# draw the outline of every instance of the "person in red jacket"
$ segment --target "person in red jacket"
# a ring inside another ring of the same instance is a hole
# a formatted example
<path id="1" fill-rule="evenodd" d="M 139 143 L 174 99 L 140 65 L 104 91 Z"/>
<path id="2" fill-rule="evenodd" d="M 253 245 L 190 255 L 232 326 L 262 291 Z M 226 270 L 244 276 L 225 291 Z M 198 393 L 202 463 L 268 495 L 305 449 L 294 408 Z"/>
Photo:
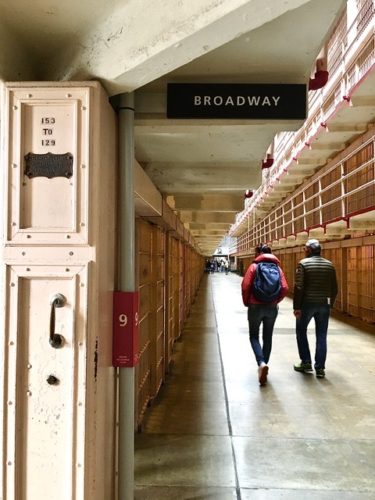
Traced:
<path id="1" fill-rule="evenodd" d="M 272 347 L 272 339 L 274 324 L 278 314 L 278 303 L 287 295 L 288 289 L 288 285 L 284 274 L 280 266 L 280 262 L 276 256 L 272 254 L 271 247 L 261 244 L 256 247 L 256 258 L 247 270 L 243 279 L 241 286 L 243 303 L 248 309 L 248 315 L 250 342 L 252 348 L 258 365 L 258 378 L 261 386 L 266 385 L 269 368 L 268 365 Z M 258 264 L 262 262 L 270 262 L 275 263 L 278 267 L 280 278 L 280 289 L 276 298 L 269 302 L 263 302 L 255 297 L 253 287 Z M 263 325 L 262 332 L 263 346 L 261 346 L 259 339 L 260 328 L 261 324 Z"/>

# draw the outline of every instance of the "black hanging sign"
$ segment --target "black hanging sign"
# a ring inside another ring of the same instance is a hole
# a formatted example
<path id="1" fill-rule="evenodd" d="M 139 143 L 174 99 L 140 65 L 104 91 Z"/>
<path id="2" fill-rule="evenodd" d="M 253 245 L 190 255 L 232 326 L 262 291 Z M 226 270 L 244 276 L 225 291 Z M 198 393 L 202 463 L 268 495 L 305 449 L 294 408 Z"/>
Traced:
<path id="1" fill-rule="evenodd" d="M 169 83 L 167 94 L 167 118 L 221 119 L 246 119 L 269 120 L 298 120 L 305 119 L 307 115 L 307 88 L 305 84 L 229 84 Z"/>

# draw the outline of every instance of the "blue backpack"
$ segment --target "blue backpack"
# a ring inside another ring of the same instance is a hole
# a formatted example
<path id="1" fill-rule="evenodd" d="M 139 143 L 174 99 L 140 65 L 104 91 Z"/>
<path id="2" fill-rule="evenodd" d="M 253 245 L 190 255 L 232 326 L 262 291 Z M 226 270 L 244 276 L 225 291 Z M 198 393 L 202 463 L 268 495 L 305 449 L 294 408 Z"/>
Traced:
<path id="1" fill-rule="evenodd" d="M 255 298 L 264 303 L 273 302 L 278 298 L 281 288 L 281 279 L 279 266 L 273 262 L 268 262 L 264 261 L 264 262 L 257 263 L 256 272 L 252 290 Z"/>

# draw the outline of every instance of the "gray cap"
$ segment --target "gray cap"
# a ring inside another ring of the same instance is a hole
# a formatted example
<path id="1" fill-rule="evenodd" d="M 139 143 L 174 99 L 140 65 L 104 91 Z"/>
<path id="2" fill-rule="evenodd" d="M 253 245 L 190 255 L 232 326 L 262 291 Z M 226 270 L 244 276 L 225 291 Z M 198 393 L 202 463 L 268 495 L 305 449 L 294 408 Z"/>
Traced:
<path id="1" fill-rule="evenodd" d="M 305 244 L 305 246 L 311 248 L 312 250 L 316 249 L 320 247 L 320 244 L 318 240 L 316 239 L 309 239 Z"/>

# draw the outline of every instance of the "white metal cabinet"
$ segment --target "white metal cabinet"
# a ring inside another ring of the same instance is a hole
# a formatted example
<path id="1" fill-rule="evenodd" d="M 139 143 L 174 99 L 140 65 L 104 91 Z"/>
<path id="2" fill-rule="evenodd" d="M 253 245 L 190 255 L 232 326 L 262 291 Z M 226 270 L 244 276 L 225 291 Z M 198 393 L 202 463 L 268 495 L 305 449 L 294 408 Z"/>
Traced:
<path id="1" fill-rule="evenodd" d="M 2 165 L 5 172 L 3 264 L 4 274 L 2 296 L 4 336 L 1 346 L 2 375 L 3 447 L 1 490 L 4 500 L 100 500 L 114 498 L 115 398 L 115 372 L 111 365 L 112 329 L 112 292 L 115 286 L 116 172 L 116 127 L 115 116 L 100 85 L 92 82 L 57 84 L 6 84 L 4 88 Z M 67 299 L 63 307 L 52 308 L 51 300 L 57 292 Z M 49 341 L 54 332 L 62 335 L 62 347 L 53 347 Z M 61 170 L 69 164 L 72 168 L 67 176 Z M 31 166 L 28 162 L 29 154 L 33 154 Z"/>

